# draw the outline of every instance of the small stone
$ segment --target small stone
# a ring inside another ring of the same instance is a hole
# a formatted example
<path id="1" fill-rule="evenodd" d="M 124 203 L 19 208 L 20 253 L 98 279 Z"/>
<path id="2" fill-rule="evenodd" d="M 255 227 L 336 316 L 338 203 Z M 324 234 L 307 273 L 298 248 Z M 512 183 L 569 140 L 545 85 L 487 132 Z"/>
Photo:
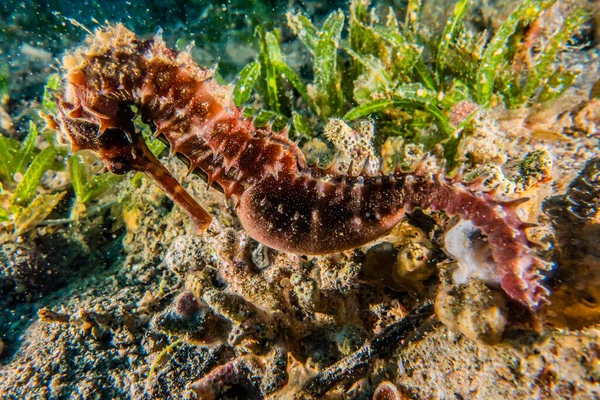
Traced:
<path id="1" fill-rule="evenodd" d="M 410 225 L 403 225 L 394 229 L 391 234 L 387 237 L 388 241 L 375 245 L 368 250 L 362 266 L 362 275 L 365 279 L 376 281 L 395 290 L 416 291 L 421 289 L 423 281 L 430 277 L 433 271 L 429 264 L 432 257 L 433 246 L 423 231 Z"/>
<path id="2" fill-rule="evenodd" d="M 506 306 L 504 298 L 494 292 L 480 280 L 471 278 L 464 284 L 453 284 L 450 277 L 444 277 L 444 281 L 441 286 L 436 297 L 435 306 L 435 311 L 440 321 L 451 329 L 455 329 L 469 338 L 487 344 L 494 344 L 500 342 L 507 324 L 504 310 Z"/>
<path id="3" fill-rule="evenodd" d="M 401 400 L 405 398 L 399 391 L 396 386 L 392 383 L 388 381 L 382 381 L 377 387 L 373 395 L 373 400 Z"/>
<path id="4" fill-rule="evenodd" d="M 291 276 L 290 282 L 293 286 L 293 290 L 299 304 L 305 309 L 312 311 L 318 310 L 320 299 L 320 293 L 317 285 L 315 281 L 298 273 L 296 273 Z"/>
<path id="5" fill-rule="evenodd" d="M 51 274 L 51 270 L 40 254 L 31 248 L 16 244 L 5 244 L 0 247 L 0 293 L 13 294 L 29 299 L 36 299 L 30 294 L 38 294 L 50 290 L 53 286 L 55 279 L 49 279 Z"/>
<path id="6" fill-rule="evenodd" d="M 259 245 L 253 250 L 252 255 L 252 259 L 254 264 L 257 268 L 261 270 L 267 268 L 271 264 L 270 255 L 270 250 L 268 247 L 261 244 L 257 244 Z"/>
<path id="7" fill-rule="evenodd" d="M 177 274 L 182 275 L 186 274 L 188 271 L 202 269 L 206 262 L 202 246 L 202 242 L 197 237 L 190 235 L 185 235 L 176 238 L 168 250 L 164 260 L 165 264 L 169 269 Z"/>
<path id="8" fill-rule="evenodd" d="M 174 302 L 174 307 L 176 313 L 185 318 L 191 316 L 197 312 L 200 308 L 200 304 L 192 293 L 188 292 L 184 292 L 177 297 Z"/>

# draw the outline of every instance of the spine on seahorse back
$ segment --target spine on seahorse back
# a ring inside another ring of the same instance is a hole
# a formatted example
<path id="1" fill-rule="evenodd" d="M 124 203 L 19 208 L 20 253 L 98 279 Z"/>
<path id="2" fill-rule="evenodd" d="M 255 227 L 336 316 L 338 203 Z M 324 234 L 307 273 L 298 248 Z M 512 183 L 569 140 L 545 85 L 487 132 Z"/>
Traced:
<path id="1" fill-rule="evenodd" d="M 168 49 L 160 37 L 142 42 L 120 24 L 97 32 L 89 44 L 66 58 L 67 82 L 64 98 L 59 105 L 58 126 L 71 140 L 75 149 L 90 149 L 96 151 L 113 171 L 139 170 L 152 176 L 177 203 L 206 227 L 207 215 L 147 150 L 140 135 L 134 131 L 132 106 L 136 106 L 144 121 L 169 144 L 172 153 L 185 160 L 191 171 L 200 173 L 230 196 L 240 201 L 237 211 L 244 227 L 252 237 L 273 248 L 296 253 L 323 254 L 357 247 L 381 236 L 402 219 L 405 211 L 417 207 L 432 207 L 471 220 L 487 234 L 502 280 L 502 286 L 510 296 L 533 308 L 539 303 L 543 290 L 534 271 L 536 263 L 514 210 L 500 205 L 486 195 L 478 195 L 462 183 L 448 180 L 442 175 L 430 176 L 423 173 L 407 174 L 348 176 L 308 167 L 299 148 L 288 140 L 286 134 L 273 133 L 270 128 L 256 129 L 251 119 L 245 118 L 232 101 L 230 87 L 220 85 L 212 78 L 212 71 L 197 66 L 189 55 Z"/>

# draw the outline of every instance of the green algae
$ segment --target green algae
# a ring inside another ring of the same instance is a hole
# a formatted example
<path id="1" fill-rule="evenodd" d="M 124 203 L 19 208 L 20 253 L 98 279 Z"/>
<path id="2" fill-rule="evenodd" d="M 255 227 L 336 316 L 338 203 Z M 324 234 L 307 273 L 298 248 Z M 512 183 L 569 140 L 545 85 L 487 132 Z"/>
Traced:
<path id="1" fill-rule="evenodd" d="M 288 26 L 309 53 L 313 81 L 308 81 L 289 66 L 282 54 L 278 30 L 268 31 L 261 27 L 257 28 L 260 45 L 258 59 L 243 68 L 238 81 L 244 81 L 244 99 L 248 101 L 251 82 L 264 103 L 264 110 L 273 113 L 265 115 L 253 108 L 253 114 L 257 120 L 278 118 L 283 121 L 292 117 L 292 128 L 303 130 L 295 136 L 308 138 L 320 136 L 315 128 L 309 133 L 304 125 L 299 125 L 299 116 L 322 127 L 329 118 L 342 118 L 349 121 L 378 115 L 377 143 L 381 144 L 389 136 L 400 136 L 415 143 L 428 142 L 428 150 L 437 143 L 443 144 L 445 157 L 451 165 L 456 164 L 456 148 L 479 110 L 502 104 L 509 110 L 555 99 L 572 84 L 578 74 L 556 63 L 562 53 L 569 50 L 569 41 L 589 18 L 589 14 L 581 8 L 565 16 L 560 28 L 544 37 L 544 46 L 538 48 L 527 42 L 526 32 L 548 15 L 547 10 L 555 4 L 555 0 L 526 0 L 519 4 L 489 40 L 484 34 L 470 30 L 464 22 L 471 1 L 461 0 L 456 3 L 441 33 L 437 35 L 420 21 L 421 1 L 408 1 L 404 22 L 399 22 L 396 10 L 372 8 L 368 0 L 355 0 L 350 3 L 348 16 L 338 10 L 328 15 L 320 31 L 309 17 L 300 13 L 286 14 Z M 475 104 L 473 113 L 460 121 L 453 121 L 453 111 L 462 101 Z M 533 63 L 529 67 L 521 65 L 520 50 L 532 53 Z M 434 139 L 423 139 L 424 129 L 433 133 Z M 293 96 L 294 90 L 303 100 L 299 103 Z M 253 80 L 247 80 L 250 70 Z"/>
<path id="2" fill-rule="evenodd" d="M 57 169 L 55 161 L 59 153 L 54 147 L 49 146 L 40 151 L 36 146 L 36 140 L 38 136 L 38 129 L 34 123 L 30 121 L 29 132 L 21 142 L 5 137 L 0 137 L 0 156 L 2 160 L 0 171 L 0 176 L 2 180 L 0 188 L 0 222 L 13 228 L 14 234 L 19 235 L 35 227 L 49 215 L 64 196 L 65 192 L 49 193 L 40 192 L 39 188 L 42 177 L 49 169 Z"/>

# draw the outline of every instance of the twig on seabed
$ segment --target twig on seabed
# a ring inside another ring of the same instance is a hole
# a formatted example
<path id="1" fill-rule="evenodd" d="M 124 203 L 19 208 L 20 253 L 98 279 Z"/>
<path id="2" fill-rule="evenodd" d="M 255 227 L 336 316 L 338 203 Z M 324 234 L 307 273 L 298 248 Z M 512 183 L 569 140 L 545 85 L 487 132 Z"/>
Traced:
<path id="1" fill-rule="evenodd" d="M 355 352 L 322 371 L 304 386 L 300 393 L 294 398 L 299 399 L 307 399 L 320 398 L 332 387 L 336 384 L 344 380 L 349 379 L 356 380 L 358 375 L 365 372 L 372 360 L 376 357 L 380 357 L 388 354 L 396 348 L 403 340 L 423 323 L 428 318 L 433 314 L 433 303 L 428 303 L 423 306 L 413 311 L 400 321 L 390 325 L 380 334 L 371 341 Z"/>

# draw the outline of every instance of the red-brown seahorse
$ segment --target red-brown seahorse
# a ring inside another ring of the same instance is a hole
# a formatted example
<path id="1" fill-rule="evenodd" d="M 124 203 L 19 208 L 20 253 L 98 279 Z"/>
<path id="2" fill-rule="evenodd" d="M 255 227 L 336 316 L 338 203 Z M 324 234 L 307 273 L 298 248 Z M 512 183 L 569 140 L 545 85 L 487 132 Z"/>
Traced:
<path id="1" fill-rule="evenodd" d="M 200 232 L 210 224 L 211 217 L 181 186 L 148 150 L 140 133 L 134 130 L 132 105 L 155 133 L 170 146 L 170 150 L 188 164 L 190 171 L 204 176 L 209 184 L 238 201 L 236 210 L 244 228 L 253 238 L 272 248 L 299 254 L 326 254 L 357 247 L 383 235 L 402 219 L 406 212 L 418 207 L 444 211 L 470 221 L 487 235 L 502 288 L 513 298 L 532 309 L 537 307 L 545 292 L 537 272 L 537 263 L 524 232 L 524 225 L 517 216 L 514 205 L 495 201 L 490 195 L 479 192 L 458 180 L 421 172 L 383 174 L 352 176 L 308 166 L 300 149 L 288 139 L 286 132 L 275 133 L 269 127 L 259 128 L 234 105 L 230 87 L 220 85 L 214 80 L 212 71 L 196 65 L 187 53 L 170 50 L 160 38 L 142 41 L 120 24 L 98 30 L 85 45 L 64 57 L 65 85 L 56 115 L 50 123 L 70 139 L 74 150 L 87 149 L 95 151 L 115 174 L 134 170 L 146 173 L 178 204 L 192 217 Z"/>

